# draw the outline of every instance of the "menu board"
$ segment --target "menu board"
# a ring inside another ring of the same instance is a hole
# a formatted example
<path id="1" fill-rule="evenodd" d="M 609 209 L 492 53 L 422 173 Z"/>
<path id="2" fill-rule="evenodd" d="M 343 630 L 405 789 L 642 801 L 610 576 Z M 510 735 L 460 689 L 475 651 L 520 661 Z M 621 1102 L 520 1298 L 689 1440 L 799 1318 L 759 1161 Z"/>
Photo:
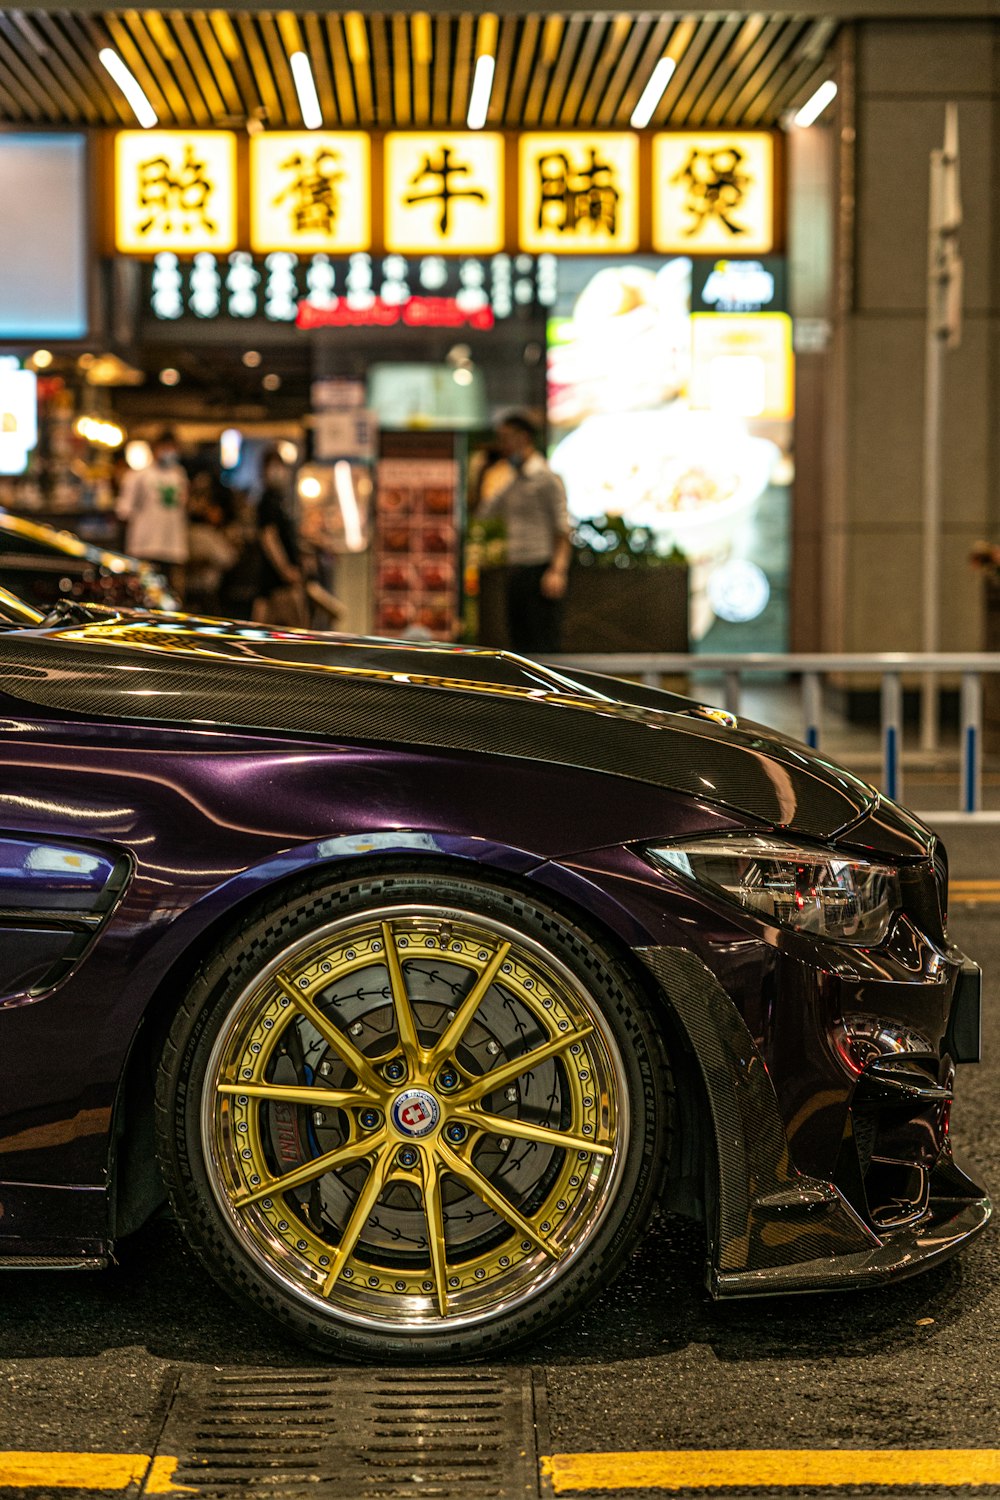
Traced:
<path id="1" fill-rule="evenodd" d="M 416 639 L 453 640 L 457 626 L 459 558 L 459 536 L 456 515 L 459 474 L 455 460 L 428 458 L 392 458 L 382 460 L 377 468 L 375 567 L 375 629 L 378 634 Z"/>

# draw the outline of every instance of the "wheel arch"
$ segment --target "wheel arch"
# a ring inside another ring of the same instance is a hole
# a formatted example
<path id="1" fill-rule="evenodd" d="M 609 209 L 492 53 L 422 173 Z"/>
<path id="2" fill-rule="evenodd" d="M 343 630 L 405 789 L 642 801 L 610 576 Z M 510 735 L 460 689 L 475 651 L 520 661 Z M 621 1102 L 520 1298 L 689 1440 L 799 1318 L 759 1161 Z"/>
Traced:
<path id="1" fill-rule="evenodd" d="M 167 1199 L 157 1163 L 153 1128 L 155 1077 L 163 1045 L 181 1000 L 207 957 L 266 906 L 311 889 L 325 876 L 338 883 L 375 874 L 413 873 L 420 868 L 465 879 L 485 878 L 519 896 L 544 901 L 569 923 L 594 933 L 617 961 L 661 1025 L 675 1089 L 675 1148 L 664 1168 L 659 1195 L 668 1207 L 695 1218 L 705 1218 L 705 1204 L 712 1195 L 718 1154 L 713 1121 L 700 1071 L 691 1055 L 690 1039 L 664 992 L 628 941 L 633 924 L 627 913 L 582 876 L 574 876 L 568 891 L 530 877 L 547 862 L 525 852 L 489 846 L 478 840 L 461 840 L 465 846 L 476 845 L 476 855 L 460 853 L 427 835 L 388 835 L 364 853 L 346 852 L 327 860 L 280 861 L 274 878 L 262 881 L 260 870 L 248 872 L 238 900 L 214 912 L 170 963 L 149 999 L 123 1067 L 114 1107 L 109 1156 L 109 1237 L 111 1242 L 140 1228 Z"/>

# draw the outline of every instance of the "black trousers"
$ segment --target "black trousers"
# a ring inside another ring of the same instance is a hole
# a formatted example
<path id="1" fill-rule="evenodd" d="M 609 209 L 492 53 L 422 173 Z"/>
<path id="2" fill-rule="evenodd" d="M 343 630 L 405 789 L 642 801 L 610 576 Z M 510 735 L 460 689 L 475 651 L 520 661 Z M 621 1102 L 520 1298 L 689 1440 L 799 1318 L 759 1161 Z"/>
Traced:
<path id="1" fill-rule="evenodd" d="M 557 653 L 560 649 L 563 600 L 546 599 L 541 590 L 541 580 L 548 568 L 548 562 L 536 565 L 509 566 L 507 577 L 507 622 L 510 647 L 517 652 L 544 654 Z"/>

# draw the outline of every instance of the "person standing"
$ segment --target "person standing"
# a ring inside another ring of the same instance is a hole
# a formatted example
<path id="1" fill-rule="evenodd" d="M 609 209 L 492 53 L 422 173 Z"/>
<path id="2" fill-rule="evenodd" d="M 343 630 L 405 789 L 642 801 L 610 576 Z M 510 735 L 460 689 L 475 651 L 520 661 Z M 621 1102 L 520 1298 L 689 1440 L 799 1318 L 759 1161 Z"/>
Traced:
<path id="1" fill-rule="evenodd" d="M 481 521 L 498 515 L 505 522 L 507 542 L 507 624 L 511 648 L 520 652 L 548 654 L 560 651 L 562 614 L 572 551 L 566 494 L 561 479 L 553 472 L 539 450 L 536 427 L 527 416 L 516 412 L 502 420 L 497 429 L 498 451 L 514 471 L 510 482 L 482 502 L 476 514 Z"/>
<path id="2" fill-rule="evenodd" d="M 119 519 L 125 522 L 125 548 L 129 554 L 154 565 L 166 573 L 174 592 L 183 599 L 186 565 L 189 553 L 187 505 L 189 492 L 188 477 L 178 458 L 178 445 L 174 433 L 168 430 L 162 433 L 153 444 L 153 461 L 147 468 L 127 475 L 115 509 Z"/>
<path id="3" fill-rule="evenodd" d="M 253 607 L 253 619 L 261 623 L 302 628 L 308 625 L 308 612 L 297 528 L 292 506 L 291 471 L 277 448 L 269 448 L 264 455 L 262 467 L 264 483 L 257 514 L 258 539 L 260 551 L 260 568 L 257 592 Z"/>

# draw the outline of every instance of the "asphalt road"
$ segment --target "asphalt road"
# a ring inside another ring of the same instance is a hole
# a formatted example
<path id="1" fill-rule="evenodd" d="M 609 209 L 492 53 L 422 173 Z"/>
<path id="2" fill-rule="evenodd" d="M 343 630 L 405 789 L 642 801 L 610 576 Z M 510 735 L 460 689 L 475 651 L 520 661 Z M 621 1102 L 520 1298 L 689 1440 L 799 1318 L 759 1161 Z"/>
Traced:
<path id="1" fill-rule="evenodd" d="M 920 1277 L 880 1291 L 713 1305 L 701 1285 L 702 1244 L 699 1231 L 682 1222 L 659 1221 L 624 1274 L 598 1305 L 506 1368 L 532 1364 L 547 1392 L 548 1431 L 541 1434 L 541 1453 L 648 1450 L 762 1448 L 959 1449 L 1000 1447 L 1000 1233 L 994 1226 L 959 1258 Z M 171 1223 L 160 1219 L 121 1246 L 118 1266 L 97 1274 L 9 1273 L 0 1282 L 0 1450 L 154 1453 L 177 1378 L 202 1369 L 321 1368 L 321 1363 L 227 1301 L 185 1252 Z M 953 1130 L 957 1153 L 970 1157 L 1000 1193 L 1000 1149 L 996 1129 L 1000 1057 L 1000 905 L 958 906 L 952 912 L 952 937 L 985 968 L 985 1064 L 960 1070 Z M 950 833 L 954 875 L 968 879 L 994 874 L 1000 829 L 972 835 Z"/>

